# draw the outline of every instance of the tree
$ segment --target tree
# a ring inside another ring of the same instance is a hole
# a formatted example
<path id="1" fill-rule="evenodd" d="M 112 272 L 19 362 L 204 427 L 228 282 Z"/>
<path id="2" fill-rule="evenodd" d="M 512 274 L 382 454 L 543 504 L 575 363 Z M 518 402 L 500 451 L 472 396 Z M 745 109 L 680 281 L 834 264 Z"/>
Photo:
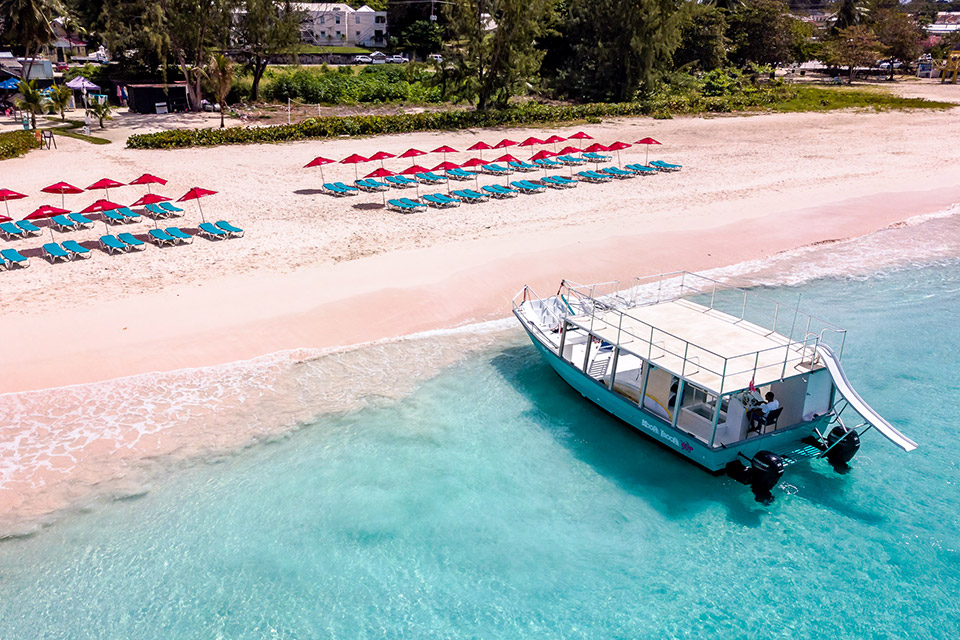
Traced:
<path id="1" fill-rule="evenodd" d="M 874 29 L 878 38 L 890 57 L 889 72 L 889 80 L 894 80 L 894 60 L 898 59 L 907 65 L 921 54 L 921 41 L 923 37 L 923 32 L 914 20 L 907 14 L 895 9 L 881 9 L 876 11 Z"/>
<path id="2" fill-rule="evenodd" d="M 836 19 L 832 27 L 834 35 L 843 29 L 863 23 L 869 13 L 869 9 L 864 0 L 840 0 L 836 6 Z"/>
<path id="3" fill-rule="evenodd" d="M 51 89 L 48 98 L 51 110 L 60 114 L 62 122 L 65 120 L 65 109 L 69 107 L 71 99 L 73 98 L 73 91 L 64 85 L 54 85 Z"/>
<path id="4" fill-rule="evenodd" d="M 419 20 L 410 24 L 401 34 L 399 40 L 399 48 L 405 51 L 411 52 L 423 58 L 432 53 L 438 52 L 443 45 L 442 30 L 435 22 L 427 20 Z"/>
<path id="5" fill-rule="evenodd" d="M 96 100 L 92 102 L 88 108 L 88 110 L 92 115 L 98 119 L 100 128 L 105 129 L 104 120 L 112 120 L 112 106 L 109 101 L 105 100 Z"/>
<path id="6" fill-rule="evenodd" d="M 849 67 L 849 83 L 852 84 L 856 66 L 872 66 L 881 54 L 882 46 L 879 40 L 871 29 L 863 25 L 858 25 L 842 29 L 833 41 L 829 42 L 824 51 L 826 60 L 837 65 Z"/>
<path id="7" fill-rule="evenodd" d="M 673 61 L 676 66 L 692 64 L 705 72 L 724 66 L 727 61 L 727 48 L 725 11 L 707 4 L 690 4 L 680 23 L 680 43 L 673 55 Z"/>
<path id="8" fill-rule="evenodd" d="M 42 47 L 55 38 L 52 26 L 52 19 L 64 11 L 58 0 L 0 0 L 0 33 L 4 33 L 7 40 L 24 47 L 27 64 L 23 78 L 28 79 L 35 59 Z"/>
<path id="9" fill-rule="evenodd" d="M 18 108 L 31 114 L 31 127 L 36 130 L 36 116 L 45 113 L 48 108 L 48 102 L 45 96 L 37 89 L 35 80 L 29 81 L 20 81 L 18 89 L 22 97 L 15 102 Z"/>
<path id="10" fill-rule="evenodd" d="M 259 97 L 259 85 L 269 62 L 270 54 L 292 51 L 299 41 L 300 12 L 295 10 L 288 0 L 244 0 L 233 30 L 235 42 L 252 73 L 251 100 L 256 101 Z"/>
<path id="11" fill-rule="evenodd" d="M 477 109 L 505 108 L 511 96 L 520 92 L 537 76 L 544 53 L 537 48 L 537 40 L 545 31 L 552 14 L 554 0 L 458 0 L 444 6 L 454 41 L 445 51 L 445 59 L 450 62 L 443 67 L 440 75 L 447 92 L 457 99 L 476 100 Z"/>
<path id="12" fill-rule="evenodd" d="M 727 20 L 730 26 L 727 32 L 732 44 L 729 58 L 738 64 L 743 65 L 751 62 L 759 64 L 775 64 L 789 61 L 793 59 L 791 48 L 794 42 L 793 23 L 795 19 L 790 16 L 787 5 L 779 0 L 748 0 L 740 9 L 728 15 Z"/>
<path id="13" fill-rule="evenodd" d="M 225 49 L 227 43 L 228 25 L 233 18 L 233 12 L 227 4 L 228 0 L 161 0 L 158 4 L 163 12 L 162 24 L 165 43 L 187 81 L 187 97 L 190 108 L 196 111 L 200 110 L 202 77 L 200 72 L 206 64 L 212 49 Z"/>
<path id="14" fill-rule="evenodd" d="M 558 65 L 557 83 L 563 94 L 577 99 L 627 101 L 635 99 L 638 93 L 651 90 L 658 73 L 670 65 L 671 56 L 680 41 L 680 18 L 675 0 L 568 0 L 566 7 L 567 14 L 561 27 L 563 38 L 569 42 L 563 61 Z"/>
<path id="15" fill-rule="evenodd" d="M 220 53 L 212 54 L 207 66 L 206 74 L 211 84 L 218 103 L 220 108 L 220 114 L 221 118 L 220 127 L 224 128 L 225 124 L 224 119 L 224 115 L 226 108 L 226 98 L 231 88 L 233 77 L 233 70 L 234 64 L 228 57 Z"/>

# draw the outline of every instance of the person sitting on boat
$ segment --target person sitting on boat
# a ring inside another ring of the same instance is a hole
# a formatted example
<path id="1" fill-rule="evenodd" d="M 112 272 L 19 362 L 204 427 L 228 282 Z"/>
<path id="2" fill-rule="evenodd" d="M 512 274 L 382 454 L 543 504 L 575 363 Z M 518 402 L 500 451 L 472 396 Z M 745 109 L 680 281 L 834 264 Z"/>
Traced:
<path id="1" fill-rule="evenodd" d="M 749 410 L 748 415 L 751 426 L 751 430 L 757 430 L 766 425 L 769 414 L 773 411 L 779 409 L 780 405 L 772 392 L 769 391 L 764 395 L 765 401 L 758 406 Z"/>

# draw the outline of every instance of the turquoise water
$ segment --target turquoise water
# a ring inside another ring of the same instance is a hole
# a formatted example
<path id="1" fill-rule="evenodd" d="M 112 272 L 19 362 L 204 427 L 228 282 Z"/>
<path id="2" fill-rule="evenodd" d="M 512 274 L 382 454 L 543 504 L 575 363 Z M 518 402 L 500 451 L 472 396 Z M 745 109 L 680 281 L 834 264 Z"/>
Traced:
<path id="1" fill-rule="evenodd" d="M 960 350 L 960 262 L 948 260 L 855 279 L 831 278 L 773 291 L 789 300 L 802 292 L 805 307 L 851 329 L 845 352 L 845 368 L 863 396 L 921 446 L 907 455 L 875 435 L 868 435 L 849 475 L 837 475 L 825 464 L 789 469 L 772 508 L 757 505 L 746 487 L 701 472 L 573 396 L 515 331 L 496 347 L 440 373 L 406 398 L 324 418 L 279 440 L 179 470 L 139 498 L 115 502 L 64 518 L 33 536 L 0 542 L 0 639 L 171 638 L 928 638 L 960 638 L 960 477 L 957 402 L 960 392 L 952 367 Z"/>

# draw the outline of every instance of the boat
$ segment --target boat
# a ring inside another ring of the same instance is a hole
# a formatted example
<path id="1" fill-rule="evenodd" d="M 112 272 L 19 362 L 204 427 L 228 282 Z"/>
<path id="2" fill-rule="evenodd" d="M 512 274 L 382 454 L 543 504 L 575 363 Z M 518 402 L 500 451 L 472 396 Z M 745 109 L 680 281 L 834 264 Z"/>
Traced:
<path id="1" fill-rule="evenodd" d="M 750 487 L 757 501 L 769 504 L 786 468 L 797 463 L 823 459 L 839 472 L 846 473 L 866 431 L 874 430 L 906 452 L 918 446 L 872 409 L 854 389 L 840 365 L 847 331 L 794 306 L 763 295 L 760 288 L 730 285 L 703 275 L 683 271 L 618 281 L 585 285 L 563 280 L 555 296 L 541 297 L 527 285 L 513 299 L 513 312 L 544 360 L 579 394 L 651 439 L 715 475 L 725 474 Z"/>

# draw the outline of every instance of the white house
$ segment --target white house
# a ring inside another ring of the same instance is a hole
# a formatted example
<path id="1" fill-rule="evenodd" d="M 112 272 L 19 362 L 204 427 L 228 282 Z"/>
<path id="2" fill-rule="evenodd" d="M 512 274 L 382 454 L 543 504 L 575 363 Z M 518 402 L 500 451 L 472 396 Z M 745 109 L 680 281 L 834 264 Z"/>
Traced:
<path id="1" fill-rule="evenodd" d="M 931 24 L 926 27 L 927 33 L 931 35 L 945 35 L 960 30 L 960 12 L 938 12 L 936 20 Z"/>
<path id="2" fill-rule="evenodd" d="M 343 3 L 299 3 L 293 6 L 304 15 L 301 25 L 301 41 L 309 44 L 325 46 L 385 47 L 387 43 L 387 12 L 376 11 L 365 5 L 356 10 Z"/>

